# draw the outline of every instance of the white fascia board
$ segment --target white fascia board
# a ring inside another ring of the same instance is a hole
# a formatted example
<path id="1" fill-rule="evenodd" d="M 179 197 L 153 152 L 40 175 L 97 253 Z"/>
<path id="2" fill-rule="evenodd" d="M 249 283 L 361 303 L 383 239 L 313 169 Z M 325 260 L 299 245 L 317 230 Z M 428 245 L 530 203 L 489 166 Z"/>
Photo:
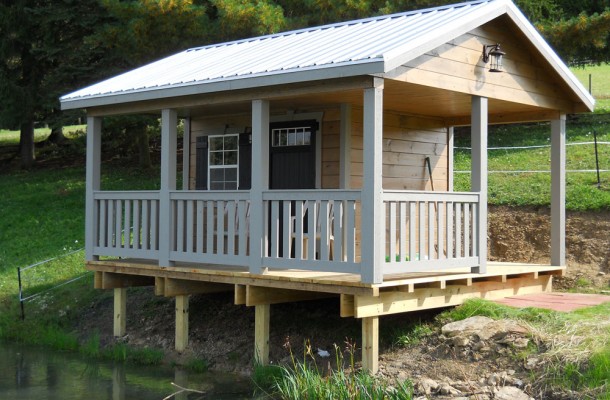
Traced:
<path id="1" fill-rule="evenodd" d="M 426 35 L 421 35 L 417 40 L 411 41 L 407 44 L 384 54 L 385 64 L 385 73 L 389 72 L 433 49 L 494 19 L 507 12 L 507 4 L 511 4 L 510 1 L 499 0 L 485 5 L 450 24 L 444 27 L 436 29 L 432 34 Z"/>
<path id="2" fill-rule="evenodd" d="M 548 44 L 536 29 L 516 6 L 511 3 L 507 8 L 507 14 L 519 28 L 535 46 L 538 50 L 561 77 L 581 100 L 590 111 L 594 111 L 595 100 L 562 60 Z"/>
<path id="3" fill-rule="evenodd" d="M 291 72 L 277 71 L 245 77 L 223 78 L 216 81 L 208 81 L 154 88 L 148 88 L 124 92 L 103 94 L 81 98 L 60 98 L 61 110 L 77 109 L 168 98 L 236 90 L 247 89 L 302 82 L 341 78 L 382 73 L 384 69 L 384 62 L 380 59 L 351 62 L 347 65 L 318 66 Z"/>

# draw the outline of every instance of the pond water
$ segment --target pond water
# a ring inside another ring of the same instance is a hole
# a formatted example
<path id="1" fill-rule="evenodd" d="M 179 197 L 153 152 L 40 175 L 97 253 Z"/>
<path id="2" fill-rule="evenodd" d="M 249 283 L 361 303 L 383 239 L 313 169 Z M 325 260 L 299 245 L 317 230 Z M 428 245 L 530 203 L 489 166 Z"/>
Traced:
<path id="1" fill-rule="evenodd" d="M 184 392 L 169 398 L 179 400 L 210 399 L 253 399 L 253 390 L 251 382 L 248 378 L 226 373 L 194 373 L 175 368 L 165 367 L 147 367 L 127 365 L 93 360 L 83 360 L 74 354 L 58 352 L 36 347 L 28 347 L 12 344 L 0 343 L 0 399 L 7 400 L 15 399 L 58 400 L 80 399 L 93 400 L 127 400 L 131 399 L 146 400 L 150 399 L 161 400 L 179 390 L 171 385 L 171 382 L 190 389 L 194 389 L 202 393 Z"/>

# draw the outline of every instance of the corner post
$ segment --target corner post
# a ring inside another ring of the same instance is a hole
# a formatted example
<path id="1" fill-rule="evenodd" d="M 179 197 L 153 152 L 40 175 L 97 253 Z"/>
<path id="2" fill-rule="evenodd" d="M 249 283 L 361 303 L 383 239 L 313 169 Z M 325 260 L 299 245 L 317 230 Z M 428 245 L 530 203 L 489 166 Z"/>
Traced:
<path id="1" fill-rule="evenodd" d="M 269 365 L 269 344 L 270 322 L 270 304 L 261 304 L 259 305 L 255 305 L 255 361 L 260 365 Z"/>
<path id="2" fill-rule="evenodd" d="M 380 78 L 373 78 L 373 87 L 364 89 L 363 134 L 363 182 L 361 199 L 362 203 L 362 216 L 361 221 L 362 227 L 368 227 L 361 230 L 362 244 L 361 280 L 366 283 L 381 283 L 383 279 L 382 261 L 384 249 L 385 233 L 385 220 L 383 211 L 382 160 L 383 126 L 383 99 L 384 81 Z"/>
<path id="3" fill-rule="evenodd" d="M 471 156 L 472 160 L 471 181 L 471 191 L 479 194 L 479 207 L 476 215 L 476 219 L 478 238 L 474 238 L 477 242 L 477 246 L 479 253 L 479 266 L 471 268 L 473 273 L 485 273 L 487 265 L 487 226 L 488 158 L 487 152 L 488 142 L 488 99 L 484 97 L 472 96 L 471 129 Z"/>
<path id="4" fill-rule="evenodd" d="M 98 256 L 94 255 L 94 249 L 97 242 L 97 222 L 98 214 L 93 192 L 100 190 L 101 148 L 102 118 L 87 116 L 87 123 L 86 166 L 86 199 L 85 222 L 86 227 L 85 232 L 85 260 L 90 261 L 99 260 Z"/>
<path id="5" fill-rule="evenodd" d="M 172 266 L 173 262 L 170 259 L 170 254 L 173 248 L 174 229 L 170 196 L 171 191 L 176 190 L 177 156 L 177 114 L 176 110 L 170 109 L 163 109 L 161 120 L 161 176 L 159 210 L 159 266 Z"/>
<path id="6" fill-rule="evenodd" d="M 560 114 L 559 118 L 551 121 L 551 265 L 556 266 L 566 266 L 565 245 L 565 221 L 566 163 L 566 118 L 565 114 Z"/>
<path id="7" fill-rule="evenodd" d="M 267 246 L 264 231 L 265 224 L 264 217 L 264 211 L 263 192 L 269 189 L 269 102 L 265 100 L 252 100 L 252 178 L 250 194 L 251 205 L 250 238 L 250 257 L 249 272 L 255 274 L 260 274 L 264 272 L 263 265 L 263 260 Z"/>
<path id="8" fill-rule="evenodd" d="M 126 333 L 126 310 L 127 288 L 114 288 L 114 318 L 113 329 L 114 337 L 123 337 Z"/>

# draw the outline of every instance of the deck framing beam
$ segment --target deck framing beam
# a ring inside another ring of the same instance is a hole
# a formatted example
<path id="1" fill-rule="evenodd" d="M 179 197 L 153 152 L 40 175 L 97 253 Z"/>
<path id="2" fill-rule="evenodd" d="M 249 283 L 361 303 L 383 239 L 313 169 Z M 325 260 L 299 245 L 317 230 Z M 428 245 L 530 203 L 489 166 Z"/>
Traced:
<path id="1" fill-rule="evenodd" d="M 505 282 L 493 280 L 474 282 L 470 285 L 447 285 L 444 289 L 439 287 L 433 288 L 416 288 L 412 293 L 401 291 L 391 291 L 381 292 L 379 297 L 365 296 L 354 296 L 354 307 L 351 313 L 348 307 L 349 301 L 341 302 L 346 305 L 341 310 L 341 316 L 353 316 L 357 318 L 363 318 L 401 313 L 459 305 L 469 298 L 482 298 L 488 300 L 495 300 L 515 295 L 551 292 L 552 275 L 542 275 L 535 277 L 533 273 L 527 276 L 511 278 Z"/>

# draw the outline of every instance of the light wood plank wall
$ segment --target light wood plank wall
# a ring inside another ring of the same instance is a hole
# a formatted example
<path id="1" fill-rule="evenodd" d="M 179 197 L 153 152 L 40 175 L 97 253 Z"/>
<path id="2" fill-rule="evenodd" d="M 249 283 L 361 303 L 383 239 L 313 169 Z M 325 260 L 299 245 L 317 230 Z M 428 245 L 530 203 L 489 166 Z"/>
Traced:
<path id="1" fill-rule="evenodd" d="M 545 65 L 544 60 L 520 33 L 514 31 L 500 19 L 471 31 L 434 49 L 396 69 L 391 75 L 393 79 L 436 87 L 443 89 L 535 106 L 553 109 L 573 110 L 576 99 L 565 99 L 566 88 L 555 72 Z M 492 73 L 488 71 L 489 65 L 482 61 L 482 45 L 500 43 L 504 52 L 504 73 Z M 431 105 L 426 103 L 422 107 Z"/>

